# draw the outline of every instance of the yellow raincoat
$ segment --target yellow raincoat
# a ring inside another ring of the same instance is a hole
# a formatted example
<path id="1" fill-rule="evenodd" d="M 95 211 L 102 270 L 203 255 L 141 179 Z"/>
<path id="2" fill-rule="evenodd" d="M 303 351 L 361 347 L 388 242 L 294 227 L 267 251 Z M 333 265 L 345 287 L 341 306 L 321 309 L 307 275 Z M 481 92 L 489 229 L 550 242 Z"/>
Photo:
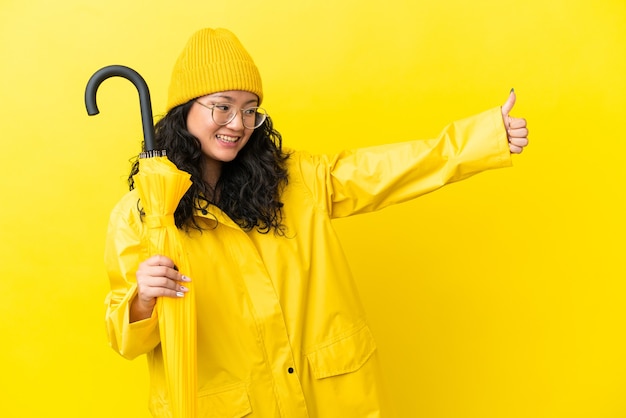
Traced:
<path id="1" fill-rule="evenodd" d="M 192 271 L 182 273 L 192 278 L 196 297 L 198 331 L 198 413 L 200 417 L 308 417 L 331 418 L 388 416 L 383 397 L 375 344 L 349 268 L 330 219 L 372 211 L 413 198 L 487 169 L 509 166 L 511 161 L 500 109 L 496 108 L 476 116 L 453 123 L 436 139 L 385 145 L 344 152 L 334 156 L 319 156 L 295 152 L 288 161 L 289 182 L 282 196 L 287 237 L 243 231 L 216 207 L 211 207 L 208 214 L 195 214 L 207 229 L 181 234 Z M 139 245 L 144 225 L 137 211 L 137 194 L 132 190 L 121 200 L 112 213 L 106 245 L 105 260 L 111 283 L 111 291 L 107 298 L 106 322 L 111 346 L 128 359 L 147 353 L 151 380 L 149 408 L 155 417 L 170 417 L 156 313 L 149 319 L 129 324 L 129 302 L 136 294 L 135 271 L 149 253 Z"/>

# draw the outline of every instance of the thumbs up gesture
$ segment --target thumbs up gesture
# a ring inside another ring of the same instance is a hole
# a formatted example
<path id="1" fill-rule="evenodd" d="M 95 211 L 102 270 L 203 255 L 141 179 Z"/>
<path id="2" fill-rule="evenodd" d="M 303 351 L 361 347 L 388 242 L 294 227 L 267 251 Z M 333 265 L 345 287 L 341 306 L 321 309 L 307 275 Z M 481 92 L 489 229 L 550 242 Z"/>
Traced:
<path id="1" fill-rule="evenodd" d="M 501 108 L 503 120 L 507 132 L 507 136 L 509 144 L 510 152 L 516 154 L 520 154 L 528 144 L 528 134 L 527 123 L 525 119 L 513 117 L 509 114 L 515 105 L 516 97 L 514 90 L 512 89 L 510 94 L 506 102 Z"/>

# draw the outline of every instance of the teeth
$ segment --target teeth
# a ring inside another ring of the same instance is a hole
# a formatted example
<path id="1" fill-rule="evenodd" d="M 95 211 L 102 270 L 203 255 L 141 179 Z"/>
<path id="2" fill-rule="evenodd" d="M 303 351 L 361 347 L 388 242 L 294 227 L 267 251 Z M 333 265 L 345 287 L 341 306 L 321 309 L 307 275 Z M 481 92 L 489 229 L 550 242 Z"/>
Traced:
<path id="1" fill-rule="evenodd" d="M 236 142 L 239 138 L 237 137 L 233 137 L 222 135 L 216 135 L 217 138 L 222 141 L 232 143 Z"/>

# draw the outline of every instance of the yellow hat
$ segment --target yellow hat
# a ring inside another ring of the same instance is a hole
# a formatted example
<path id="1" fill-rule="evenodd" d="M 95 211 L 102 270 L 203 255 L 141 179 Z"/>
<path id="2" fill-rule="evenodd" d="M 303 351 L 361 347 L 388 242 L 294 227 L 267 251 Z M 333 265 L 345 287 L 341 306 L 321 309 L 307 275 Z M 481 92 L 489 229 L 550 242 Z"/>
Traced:
<path id="1" fill-rule="evenodd" d="M 170 82 L 166 111 L 168 112 L 174 107 L 187 102 L 192 99 L 217 92 L 232 90 L 241 90 L 251 92 L 257 95 L 260 103 L 263 99 L 261 78 L 258 70 L 251 57 L 234 34 L 228 30 L 220 28 L 215 29 L 207 28 L 198 31 L 191 37 L 175 63 Z"/>

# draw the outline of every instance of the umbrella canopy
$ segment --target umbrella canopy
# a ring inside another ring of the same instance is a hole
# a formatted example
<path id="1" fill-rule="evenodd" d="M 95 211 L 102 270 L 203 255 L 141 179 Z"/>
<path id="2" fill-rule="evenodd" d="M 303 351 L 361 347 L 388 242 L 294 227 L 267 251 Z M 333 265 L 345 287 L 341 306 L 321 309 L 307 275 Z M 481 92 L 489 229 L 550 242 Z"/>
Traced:
<path id="1" fill-rule="evenodd" d="M 179 231 L 174 222 L 174 213 L 180 200 L 191 185 L 190 174 L 180 170 L 161 152 L 144 152 L 139 161 L 139 172 L 135 176 L 135 184 L 145 216 L 145 221 L 147 226 L 145 235 L 142 239 L 152 255 L 161 254 L 171 258 L 182 274 L 190 275 L 190 267 L 180 242 Z M 196 416 L 197 373 L 196 368 L 197 361 L 196 310 L 193 283 L 185 283 L 190 290 L 184 298 L 159 298 L 156 305 L 166 377 L 174 418 L 191 418 Z"/>

